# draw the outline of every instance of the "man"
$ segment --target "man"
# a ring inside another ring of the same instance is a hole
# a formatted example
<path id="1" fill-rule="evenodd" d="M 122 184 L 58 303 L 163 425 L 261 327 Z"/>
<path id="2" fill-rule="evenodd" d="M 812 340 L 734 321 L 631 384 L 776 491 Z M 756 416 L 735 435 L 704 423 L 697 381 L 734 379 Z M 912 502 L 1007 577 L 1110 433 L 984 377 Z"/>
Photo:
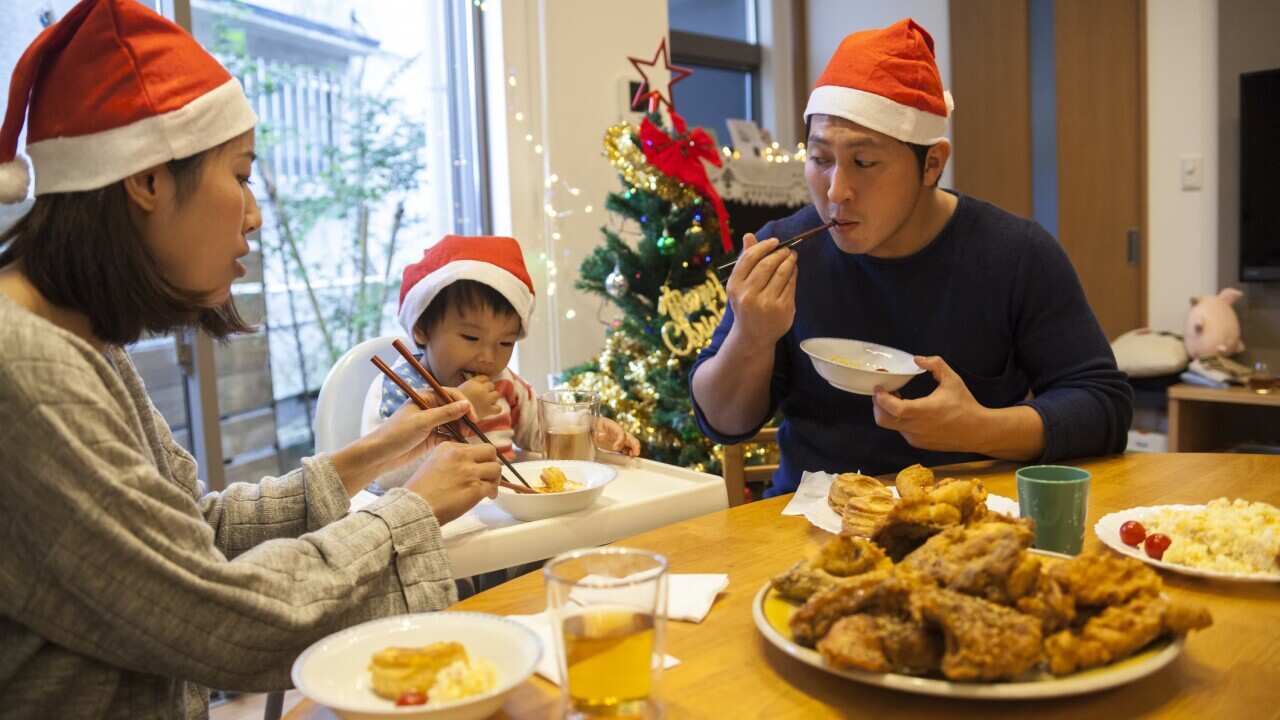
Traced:
<path id="1" fill-rule="evenodd" d="M 944 136 L 952 99 L 942 89 L 929 33 L 909 19 L 889 27 L 851 34 L 843 41 L 817 83 L 805 111 L 808 157 L 804 174 L 814 205 L 761 229 L 762 243 L 749 233 L 728 283 L 729 311 L 690 376 L 697 421 L 708 436 L 724 444 L 745 441 L 781 408 L 781 465 L 766 495 L 794 491 L 804 471 L 887 473 L 917 462 L 934 465 L 988 457 L 1045 462 L 1123 451 L 1132 414 L 1132 395 L 1063 249 L 1043 228 L 987 203 L 936 187 L 952 149 Z M 821 378 L 799 346 L 804 339 L 827 336 L 861 339 L 909 351 L 926 371 L 894 394 L 878 389 L 872 398 L 840 391 Z M 778 249 L 778 242 L 831 220 L 836 226 L 790 249 Z"/>

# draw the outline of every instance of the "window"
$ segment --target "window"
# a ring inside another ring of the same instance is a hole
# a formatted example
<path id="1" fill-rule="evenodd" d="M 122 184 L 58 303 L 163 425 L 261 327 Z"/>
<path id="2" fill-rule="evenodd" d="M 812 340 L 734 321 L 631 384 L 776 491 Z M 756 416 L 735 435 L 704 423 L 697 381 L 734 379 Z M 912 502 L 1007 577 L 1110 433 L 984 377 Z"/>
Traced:
<path id="1" fill-rule="evenodd" d="M 701 126 L 713 131 L 720 146 L 730 142 L 725 119 L 746 119 L 761 122 L 760 75 L 762 56 L 756 33 L 756 3 L 752 0 L 668 0 L 672 61 L 693 70 L 695 74 L 673 86 L 673 99 L 678 110 L 692 126 Z"/>
<path id="2" fill-rule="evenodd" d="M 146 4 L 185 26 L 241 80 L 260 118 L 254 185 L 264 217 L 263 229 L 250 240 L 257 252 L 245 260 L 250 273 L 233 288 L 243 315 L 263 330 L 214 347 L 207 339 L 147 338 L 131 350 L 153 398 L 181 442 L 193 449 L 211 487 L 296 467 L 298 456 L 313 452 L 311 411 L 314 397 L 336 358 L 366 338 L 400 332 L 396 316 L 401 267 L 419 258 L 425 246 L 449 233 L 479 234 L 487 229 L 480 119 L 478 9 L 468 2 L 370 3 L 354 0 L 315 3 L 304 0 L 143 0 Z M 6 97 L 12 67 L 33 38 L 75 5 L 74 0 L 0 0 L 0 97 Z M 6 227 L 30 208 L 30 201 L 19 206 L 0 206 L 0 227 Z"/>
<path id="3" fill-rule="evenodd" d="M 232 398 L 235 411 L 250 411 L 254 404 L 274 403 L 279 447 L 293 449 L 285 463 L 312 450 L 312 402 L 331 366 L 347 349 L 375 336 L 401 333 L 396 317 L 401 268 L 419 258 L 425 246 L 450 232 L 479 233 L 485 226 L 478 125 L 475 17 L 472 5 L 443 0 L 406 4 L 381 4 L 344 0 L 319 4 L 295 0 L 191 0 L 193 33 L 241 79 L 259 116 L 256 190 L 265 220 L 258 239 L 262 260 L 261 282 L 241 288 L 240 303 L 261 305 L 269 352 L 253 371 L 270 379 L 265 397 L 259 382 L 251 398 Z"/>

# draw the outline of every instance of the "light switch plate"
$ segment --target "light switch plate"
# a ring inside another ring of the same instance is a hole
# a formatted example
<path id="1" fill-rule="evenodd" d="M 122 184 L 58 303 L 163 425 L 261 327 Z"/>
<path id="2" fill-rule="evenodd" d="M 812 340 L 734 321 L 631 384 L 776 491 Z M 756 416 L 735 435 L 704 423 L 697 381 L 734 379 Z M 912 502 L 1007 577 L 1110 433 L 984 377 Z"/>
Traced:
<path id="1" fill-rule="evenodd" d="M 1181 189 L 1185 191 L 1201 190 L 1203 186 L 1203 157 L 1199 155 L 1185 155 L 1181 157 L 1180 172 Z"/>

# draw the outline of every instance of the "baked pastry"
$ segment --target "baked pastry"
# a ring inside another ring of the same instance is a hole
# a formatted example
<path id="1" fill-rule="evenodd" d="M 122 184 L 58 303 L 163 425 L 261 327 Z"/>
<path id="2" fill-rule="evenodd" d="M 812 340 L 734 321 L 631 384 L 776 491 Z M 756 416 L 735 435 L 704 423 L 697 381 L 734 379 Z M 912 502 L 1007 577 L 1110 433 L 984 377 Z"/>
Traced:
<path id="1" fill-rule="evenodd" d="M 466 651 L 462 644 L 455 642 L 439 642 L 416 648 L 389 647 L 375 653 L 369 665 L 374 693 L 393 702 L 407 692 L 426 694 L 435 683 L 437 674 L 457 661 L 468 662 Z"/>

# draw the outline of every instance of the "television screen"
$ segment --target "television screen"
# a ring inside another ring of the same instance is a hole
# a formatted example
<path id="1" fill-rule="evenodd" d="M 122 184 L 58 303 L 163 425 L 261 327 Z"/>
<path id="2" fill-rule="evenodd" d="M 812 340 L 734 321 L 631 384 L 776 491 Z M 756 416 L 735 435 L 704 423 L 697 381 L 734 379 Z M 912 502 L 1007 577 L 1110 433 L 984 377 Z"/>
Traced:
<path id="1" fill-rule="evenodd" d="M 1245 281 L 1280 280 L 1280 69 L 1241 74 L 1241 169 L 1240 280 Z"/>

